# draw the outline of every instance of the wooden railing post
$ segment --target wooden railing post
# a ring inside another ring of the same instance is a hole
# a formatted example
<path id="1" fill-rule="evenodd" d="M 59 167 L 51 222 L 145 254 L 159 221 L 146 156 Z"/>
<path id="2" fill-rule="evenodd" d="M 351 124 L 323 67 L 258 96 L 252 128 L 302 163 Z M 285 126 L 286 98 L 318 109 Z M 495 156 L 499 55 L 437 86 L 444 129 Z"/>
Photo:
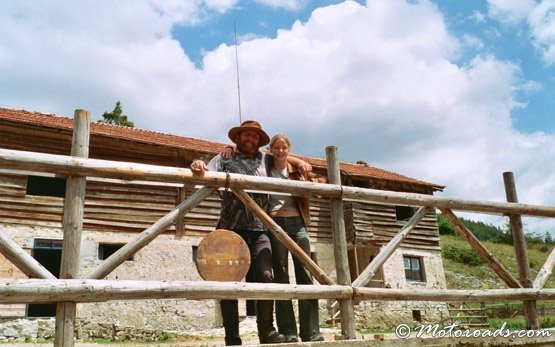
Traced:
<path id="1" fill-rule="evenodd" d="M 532 283 L 531 278 L 525 238 L 524 236 L 521 216 L 517 214 L 509 214 L 511 229 L 518 267 L 520 282 L 524 288 L 532 288 Z M 535 301 L 523 301 L 526 324 L 527 329 L 539 329 L 539 325 Z M 504 172 L 503 175 L 504 182 L 507 201 L 510 202 L 517 203 L 518 201 L 515 185 L 514 176 L 512 172 Z"/>
<path id="2" fill-rule="evenodd" d="M 80 253 L 81 239 L 83 220 L 86 180 L 86 177 L 69 175 L 67 179 L 66 184 L 66 190 L 64 202 L 62 227 L 63 225 L 63 245 L 61 261 L 60 274 L 60 279 L 79 279 Z M 57 347 L 74 347 L 74 335 L 76 312 L 76 302 L 57 302 L 56 315 L 55 338 L 54 345 Z M 71 156 L 83 158 L 88 158 L 89 152 L 90 124 L 90 112 L 83 110 L 76 110 L 74 115 L 72 144 L 71 151 Z"/>
<path id="3" fill-rule="evenodd" d="M 342 285 L 351 285 L 350 271 L 349 268 L 344 217 L 343 204 L 342 197 L 330 199 L 331 209 L 331 216 L 334 251 L 337 279 L 337 284 Z M 339 302 L 340 308 L 341 330 L 344 339 L 356 339 L 354 308 L 352 299 L 341 299 Z M 334 184 L 341 185 L 341 179 L 337 152 L 337 148 L 329 145 L 326 149 L 326 153 L 329 183 Z"/>

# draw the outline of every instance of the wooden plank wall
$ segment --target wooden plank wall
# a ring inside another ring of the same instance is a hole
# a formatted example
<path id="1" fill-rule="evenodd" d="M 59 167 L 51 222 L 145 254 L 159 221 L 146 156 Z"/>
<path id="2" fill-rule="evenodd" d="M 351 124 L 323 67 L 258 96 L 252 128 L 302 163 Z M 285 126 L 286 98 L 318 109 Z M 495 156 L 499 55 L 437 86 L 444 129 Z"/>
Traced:
<path id="1" fill-rule="evenodd" d="M 346 225 L 351 225 L 354 231 L 355 243 L 377 245 L 382 245 L 388 242 L 396 235 L 406 222 L 397 220 L 395 206 L 390 205 L 355 202 L 345 202 L 345 213 L 348 217 L 349 221 L 346 220 Z M 402 246 L 414 248 L 440 250 L 439 239 L 435 211 L 430 211 L 407 237 L 402 244 Z"/>
<path id="2" fill-rule="evenodd" d="M 143 231 L 175 207 L 179 200 L 180 186 L 173 184 L 129 183 L 113 180 L 91 179 L 87 181 L 84 220 L 84 230 L 138 233 Z M 15 174 L 1 173 L 0 178 L 0 223 L 21 224 L 61 228 L 61 220 L 63 205 L 63 198 L 26 195 L 27 176 L 23 174 Z M 395 206 L 347 201 L 345 207 L 347 238 L 349 243 L 381 245 L 388 242 L 403 227 L 404 221 L 396 221 Z M 197 206 L 184 217 L 184 235 L 204 235 L 214 229 L 219 218 L 220 204 L 220 197 L 215 193 Z M 329 200 L 315 197 L 310 199 L 310 208 L 312 224 L 308 227 L 311 239 L 320 242 L 332 242 Z M 439 249 L 439 240 L 434 213 L 430 212 L 404 242 L 405 246 L 426 249 Z M 186 187 L 183 199 L 195 192 L 195 187 Z M 171 226 L 166 232 L 175 233 L 175 226 Z"/>

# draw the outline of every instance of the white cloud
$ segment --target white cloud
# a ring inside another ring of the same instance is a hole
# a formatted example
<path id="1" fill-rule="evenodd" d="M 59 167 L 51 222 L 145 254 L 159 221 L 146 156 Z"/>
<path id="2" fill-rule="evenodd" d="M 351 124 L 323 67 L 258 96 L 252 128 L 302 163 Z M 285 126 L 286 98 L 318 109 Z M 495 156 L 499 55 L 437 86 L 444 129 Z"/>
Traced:
<path id="1" fill-rule="evenodd" d="M 529 13 L 528 20 L 532 32 L 534 44 L 541 50 L 544 60 L 549 64 L 555 63 L 555 0 L 544 0 Z"/>
<path id="2" fill-rule="evenodd" d="M 486 18 L 486 17 L 482 12 L 478 11 L 475 11 L 471 14 L 473 15 L 469 18 L 478 23 L 482 23 L 485 22 Z"/>
<path id="3" fill-rule="evenodd" d="M 536 2 L 533 0 L 488 0 L 489 8 L 489 15 L 492 17 L 500 20 L 507 23 L 516 23 L 525 19 L 530 10 L 534 7 Z"/>
<path id="4" fill-rule="evenodd" d="M 236 7 L 238 0 L 146 0 L 159 16 L 166 19 L 171 23 L 177 23 L 185 25 L 192 25 L 197 24 L 202 21 L 213 13 L 222 14 Z"/>
<path id="5" fill-rule="evenodd" d="M 308 1 L 309 0 L 254 0 L 257 2 L 264 5 L 276 8 L 282 8 L 291 11 L 298 11 L 303 9 L 306 5 Z"/>
<path id="6" fill-rule="evenodd" d="M 543 0 L 539 1 L 529 0 L 488 0 L 490 16 L 505 23 L 514 25 L 519 23 L 525 21 L 529 27 L 531 37 L 534 44 L 541 54 L 545 62 L 549 65 L 555 63 L 555 0 Z"/>
<path id="7" fill-rule="evenodd" d="M 270 133 L 286 133 L 292 137 L 295 152 L 322 157 L 326 145 L 337 145 L 341 160 L 353 161 L 363 159 L 370 164 L 424 180 L 447 185 L 446 195 L 459 198 L 504 201 L 501 172 L 514 171 L 521 202 L 555 206 L 555 145 L 553 134 L 520 134 L 511 127 L 511 110 L 520 106 L 515 93 L 538 86 L 522 79 L 517 65 L 488 56 L 478 56 L 466 67 L 451 62 L 466 45 L 480 45 L 470 37 L 454 38 L 448 33 L 441 13 L 429 2 L 407 3 L 400 0 L 375 0 L 363 6 L 353 1 L 317 9 L 306 23 L 296 22 L 293 27 L 279 30 L 276 39 L 257 38 L 242 42 L 239 46 L 243 119 L 258 118 Z M 125 112 L 138 127 L 227 142 L 227 129 L 238 123 L 235 49 L 224 44 L 205 55 L 202 69 L 196 68 L 170 33 L 175 23 L 193 23 L 207 6 L 216 11 L 216 2 L 205 2 L 188 8 L 184 2 L 166 3 L 119 1 L 117 5 L 98 2 L 79 2 L 65 7 L 53 2 L 25 3 L 12 7 L 2 2 L 0 11 L 0 105 L 70 115 L 77 108 L 89 109 L 96 120 L 120 99 Z M 235 5 L 235 1 L 220 2 L 222 12 Z"/>

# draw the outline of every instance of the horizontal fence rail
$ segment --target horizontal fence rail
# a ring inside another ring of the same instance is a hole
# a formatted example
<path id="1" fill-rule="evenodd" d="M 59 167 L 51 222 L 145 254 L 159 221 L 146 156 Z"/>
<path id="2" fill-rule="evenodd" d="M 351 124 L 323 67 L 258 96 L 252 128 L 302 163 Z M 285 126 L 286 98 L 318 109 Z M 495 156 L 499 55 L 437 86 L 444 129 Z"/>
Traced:
<path id="1" fill-rule="evenodd" d="M 315 195 L 350 200 L 365 201 L 392 204 L 445 208 L 453 210 L 507 215 L 516 214 L 543 217 L 555 217 L 555 207 L 516 203 L 466 200 L 422 194 L 385 191 L 303 181 L 281 180 L 273 178 L 261 177 L 236 174 L 230 174 L 229 188 L 270 191 L 291 193 L 295 195 Z M 51 172 L 69 175 L 77 175 L 130 180 L 146 180 L 158 182 L 198 184 L 215 187 L 226 187 L 226 174 L 218 172 L 207 172 L 204 177 L 193 176 L 192 172 L 188 169 L 143 164 L 79 158 L 66 156 L 4 149 L 0 149 L 0 166 L 6 168 L 44 172 Z"/>
<path id="2" fill-rule="evenodd" d="M 328 285 L 305 285 L 262 283 L 235 282 L 197 281 L 170 281 L 108 280 L 83 280 L 75 279 L 71 280 L 7 279 L 0 279 L 0 302 L 8 304 L 17 303 L 45 303 L 61 301 L 88 302 L 99 302 L 117 300 L 161 299 L 179 298 L 195 300 L 200 299 L 230 299 L 231 297 L 241 299 L 262 299 L 281 300 L 304 299 L 330 299 L 351 298 L 353 294 L 352 286 Z"/>
<path id="3" fill-rule="evenodd" d="M 534 289 L 530 288 L 473 290 L 429 289 L 397 289 L 352 287 L 345 285 L 307 285 L 239 282 L 194 281 L 171 281 L 103 280 L 60 279 L 56 280 L 36 279 L 0 279 L 0 302 L 6 304 L 29 303 L 48 303 L 62 301 L 69 301 L 81 303 L 100 302 L 118 300 L 173 299 L 177 298 L 194 300 L 205 299 L 228 299 L 232 297 L 240 299 L 264 299 L 283 300 L 306 299 L 359 299 L 377 301 L 473 302 L 511 300 L 555 300 L 555 289 Z"/>

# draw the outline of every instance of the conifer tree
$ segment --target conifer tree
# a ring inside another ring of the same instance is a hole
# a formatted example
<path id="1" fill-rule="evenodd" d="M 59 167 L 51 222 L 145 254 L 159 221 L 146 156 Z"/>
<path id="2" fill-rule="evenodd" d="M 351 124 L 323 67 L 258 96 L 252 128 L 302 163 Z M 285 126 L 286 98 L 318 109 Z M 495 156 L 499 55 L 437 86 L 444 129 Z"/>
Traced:
<path id="1" fill-rule="evenodd" d="M 99 121 L 108 124 L 112 124 L 130 127 L 132 128 L 134 127 L 134 123 L 128 120 L 127 116 L 123 114 L 122 107 L 120 101 L 117 101 L 114 109 L 111 113 L 106 112 L 102 115 L 103 119 Z"/>

